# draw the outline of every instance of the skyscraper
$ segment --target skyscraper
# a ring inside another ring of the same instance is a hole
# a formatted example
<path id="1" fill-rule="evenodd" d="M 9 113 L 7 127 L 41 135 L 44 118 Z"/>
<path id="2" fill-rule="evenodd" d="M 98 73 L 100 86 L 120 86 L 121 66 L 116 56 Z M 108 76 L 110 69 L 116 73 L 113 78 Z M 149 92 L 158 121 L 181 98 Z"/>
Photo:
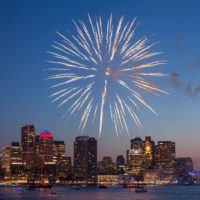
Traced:
<path id="1" fill-rule="evenodd" d="M 62 180 L 67 177 L 67 172 L 68 164 L 69 164 L 66 156 L 65 145 L 64 141 L 54 141 L 53 146 L 53 160 L 56 164 L 56 173 L 57 179 Z"/>
<path id="2" fill-rule="evenodd" d="M 22 160 L 25 165 L 26 169 L 30 170 L 34 168 L 35 166 L 35 160 L 34 156 L 35 148 L 35 126 L 33 125 L 23 125 L 21 128 L 21 137 L 22 155 Z"/>
<path id="3" fill-rule="evenodd" d="M 85 182 L 83 183 L 92 184 L 96 184 L 97 176 L 97 142 L 95 138 L 92 138 L 88 136 L 78 136 L 80 137 L 76 137 L 74 144 L 74 172 L 75 180 Z"/>
<path id="4" fill-rule="evenodd" d="M 157 165 L 162 171 L 166 180 L 172 180 L 175 172 L 175 143 L 170 141 L 159 141 L 157 146 L 156 147 L 156 163 Z"/>
<path id="5" fill-rule="evenodd" d="M 39 171 L 44 168 L 44 164 L 41 156 L 40 155 L 40 135 L 36 135 L 35 138 L 35 165 L 38 172 L 39 169 Z"/>
<path id="6" fill-rule="evenodd" d="M 11 173 L 10 164 L 10 147 L 4 147 L 1 152 L 1 163 L 2 171 L 4 175 L 5 179 L 10 178 Z"/>
<path id="7" fill-rule="evenodd" d="M 130 174 L 136 178 L 134 179 L 142 179 L 144 165 L 143 167 L 143 163 L 144 158 L 143 149 L 143 142 L 141 138 L 135 138 L 131 140 L 131 150 L 130 148 L 128 156 L 129 170 L 129 174 Z"/>
<path id="8" fill-rule="evenodd" d="M 24 167 L 22 160 L 22 149 L 19 142 L 12 142 L 10 149 L 10 159 L 11 175 L 13 177 L 18 177 L 22 176 L 24 170 L 23 169 L 23 165 Z"/>
<path id="9" fill-rule="evenodd" d="M 152 168 L 155 164 L 155 143 L 153 140 L 152 141 L 150 136 L 146 136 L 145 138 L 144 145 L 144 167 L 145 169 Z"/>
<path id="10" fill-rule="evenodd" d="M 68 180 L 72 178 L 71 175 L 72 177 L 71 163 L 71 157 L 66 157 L 66 162 L 67 160 L 66 167 L 66 175 L 68 179 Z"/>
<path id="11" fill-rule="evenodd" d="M 44 164 L 48 162 L 52 162 L 53 160 L 53 134 L 51 133 L 47 130 L 46 130 L 41 133 L 40 132 L 39 141 L 39 154 Z"/>
<path id="12" fill-rule="evenodd" d="M 45 181 L 50 183 L 54 183 L 56 180 L 56 164 L 57 163 L 53 162 L 53 134 L 51 133 L 47 130 L 44 131 L 35 137 L 35 155 L 36 171 L 34 175 L 35 177 L 35 181 L 37 178 L 37 182 L 40 182 Z"/>
<path id="13" fill-rule="evenodd" d="M 54 141 L 53 144 L 53 159 L 56 163 L 62 156 L 66 156 L 65 145 L 64 141 Z"/>

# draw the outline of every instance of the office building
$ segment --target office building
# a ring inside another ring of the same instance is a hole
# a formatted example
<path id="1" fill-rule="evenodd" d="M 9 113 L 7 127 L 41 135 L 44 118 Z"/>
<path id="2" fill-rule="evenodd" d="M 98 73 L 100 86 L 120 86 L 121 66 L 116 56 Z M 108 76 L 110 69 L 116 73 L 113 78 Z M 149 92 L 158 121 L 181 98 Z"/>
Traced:
<path id="1" fill-rule="evenodd" d="M 144 143 L 143 141 L 144 145 L 144 169 L 146 169 L 153 168 L 155 165 L 155 143 L 153 140 L 152 141 L 150 136 L 146 136 L 145 139 Z"/>
<path id="2" fill-rule="evenodd" d="M 39 153 L 40 157 L 44 164 L 49 163 L 47 162 L 52 162 L 53 160 L 53 134 L 51 133 L 47 130 L 46 130 L 41 133 L 40 132 L 39 141 Z"/>
<path id="3" fill-rule="evenodd" d="M 143 178 L 144 160 L 143 143 L 142 139 L 137 137 L 131 140 L 131 150 L 130 148 L 128 156 L 128 160 L 129 166 L 128 164 L 129 170 L 129 174 L 133 176 L 136 180 L 141 180 Z"/>
<path id="4" fill-rule="evenodd" d="M 113 162 L 111 157 L 109 156 L 104 156 L 102 159 L 102 161 L 99 161 L 98 164 L 98 174 L 115 174 L 116 172 L 116 164 Z"/>
<path id="5" fill-rule="evenodd" d="M 92 138 L 88 136 L 78 136 L 80 137 L 76 137 L 74 144 L 74 177 L 77 182 L 81 182 L 87 184 L 96 184 L 97 178 L 97 142 L 95 138 Z"/>
<path id="6" fill-rule="evenodd" d="M 35 152 L 35 126 L 33 125 L 23 125 L 21 128 L 21 138 L 22 156 L 22 160 L 24 164 L 25 162 L 25 167 L 28 171 L 33 170 L 34 170 L 35 166 L 35 156 L 34 158 Z"/>
<path id="7" fill-rule="evenodd" d="M 170 181 L 172 181 L 174 177 L 175 169 L 175 143 L 170 141 L 159 141 L 157 146 L 156 147 L 156 163 L 159 168 L 160 169 L 161 169 L 164 175 L 164 179 Z"/>
<path id="8" fill-rule="evenodd" d="M 11 173 L 11 177 L 19 177 L 23 176 L 24 169 L 24 165 L 22 161 L 22 149 L 19 142 L 12 142 L 10 149 L 10 163 Z"/>
<path id="9" fill-rule="evenodd" d="M 69 165 L 68 161 L 69 162 L 66 156 L 65 148 L 65 144 L 64 141 L 54 141 L 53 144 L 53 162 L 57 163 L 56 164 L 56 176 L 58 180 L 63 180 L 67 177 L 68 163 Z"/>
<path id="10" fill-rule="evenodd" d="M 10 160 L 10 147 L 4 147 L 1 152 L 1 164 L 2 172 L 4 176 L 5 179 L 9 179 L 11 175 Z"/>

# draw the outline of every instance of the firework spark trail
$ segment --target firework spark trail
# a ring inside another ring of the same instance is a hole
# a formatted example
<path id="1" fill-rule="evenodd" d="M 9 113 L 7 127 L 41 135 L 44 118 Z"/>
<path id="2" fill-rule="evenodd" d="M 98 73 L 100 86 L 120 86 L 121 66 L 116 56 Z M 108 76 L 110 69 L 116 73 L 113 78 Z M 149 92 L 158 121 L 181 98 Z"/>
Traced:
<path id="1" fill-rule="evenodd" d="M 102 101 L 100 111 L 100 121 L 99 132 L 99 136 L 101 136 L 102 126 L 103 122 L 103 118 L 104 108 L 105 101 L 107 90 L 107 80 L 105 80 L 104 89 L 103 93 L 102 94 Z"/>
<path id="2" fill-rule="evenodd" d="M 96 117 L 97 110 L 99 105 L 98 102 L 94 110 L 94 115 L 93 116 L 92 123 L 93 125 Z"/>
<path id="3" fill-rule="evenodd" d="M 110 56 L 110 61 L 114 60 L 113 59 L 117 48 L 116 47 L 117 42 L 119 35 L 119 34 L 123 20 L 123 17 L 121 17 L 119 21 L 119 22 L 116 32 L 113 44 L 111 58 Z"/>
<path id="4" fill-rule="evenodd" d="M 91 90 L 92 86 L 94 83 L 94 82 L 90 84 L 85 88 L 85 90 L 80 96 L 72 105 L 73 106 L 69 106 L 71 107 L 69 108 L 64 116 L 69 113 L 69 117 L 68 115 L 69 118 L 78 108 L 82 101 L 81 100 L 84 96 L 86 94 Z"/>
<path id="5" fill-rule="evenodd" d="M 82 132 L 83 131 L 88 119 L 88 117 L 92 108 L 93 97 L 89 102 L 81 118 L 81 120 L 79 128 Z"/>
<path id="6" fill-rule="evenodd" d="M 56 102 L 57 101 L 61 98 L 65 96 L 73 91 L 77 89 L 78 88 L 74 88 L 70 89 L 72 88 L 66 88 L 68 89 L 64 90 L 68 92 L 65 92 L 57 97 L 53 100 L 52 101 L 52 102 Z M 56 93 L 54 94 L 49 96 L 51 97 L 60 93 Z M 68 90 L 69 91 L 67 91 L 67 90 Z"/>
<path id="7" fill-rule="evenodd" d="M 136 18 L 129 22 L 124 22 L 124 16 L 120 17 L 116 27 L 114 24 L 114 18 L 111 14 L 105 25 L 101 17 L 95 17 L 94 21 L 88 13 L 88 22 L 72 20 L 77 34 L 69 33 L 68 37 L 58 32 L 57 33 L 63 41 L 59 42 L 54 41 L 51 46 L 55 51 L 47 51 L 54 59 L 47 62 L 57 66 L 48 69 L 51 73 L 55 71 L 55 74 L 51 75 L 47 78 L 57 82 L 51 88 L 54 92 L 48 98 L 52 98 L 52 102 L 58 102 L 58 107 L 65 105 L 67 108 L 63 117 L 68 121 L 75 113 L 80 113 L 80 118 L 79 129 L 82 133 L 90 120 L 92 125 L 98 119 L 99 127 L 99 136 L 101 136 L 105 114 L 108 113 L 117 135 L 125 132 L 129 134 L 129 125 L 127 121 L 128 117 L 133 120 L 138 127 L 143 127 L 136 113 L 138 111 L 142 112 L 140 108 L 142 105 L 157 115 L 153 108 L 146 102 L 141 94 L 142 91 L 158 95 L 160 93 L 169 94 L 148 79 L 155 77 L 164 77 L 165 74 L 151 70 L 159 66 L 165 64 L 167 61 L 159 60 L 152 60 L 152 58 L 161 54 L 161 52 L 151 50 L 158 42 L 149 44 L 149 37 L 143 37 L 137 40 L 135 38 L 136 29 L 140 23 L 136 24 Z"/>

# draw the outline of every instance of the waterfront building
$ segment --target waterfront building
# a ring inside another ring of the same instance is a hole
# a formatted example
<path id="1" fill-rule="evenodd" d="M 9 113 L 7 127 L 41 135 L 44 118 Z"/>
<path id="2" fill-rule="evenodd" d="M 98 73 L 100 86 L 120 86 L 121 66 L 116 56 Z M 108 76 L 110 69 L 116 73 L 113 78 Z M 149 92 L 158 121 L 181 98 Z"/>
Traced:
<path id="1" fill-rule="evenodd" d="M 21 138 L 22 156 L 22 160 L 24 164 L 25 162 L 25 168 L 29 171 L 34 169 L 35 165 L 35 156 L 34 158 L 35 152 L 35 126 L 33 125 L 23 125 L 21 128 Z"/>
<path id="2" fill-rule="evenodd" d="M 129 170 L 129 174 L 133 176 L 136 180 L 141 180 L 143 176 L 144 160 L 143 143 L 142 139 L 137 137 L 131 140 L 131 150 L 130 148 L 128 156 Z"/>
<path id="3" fill-rule="evenodd" d="M 145 169 L 144 174 L 144 182 L 148 184 L 159 184 L 160 180 L 161 182 L 162 177 L 162 173 L 160 169 L 152 169 L 148 168 L 150 169 Z"/>
<path id="4" fill-rule="evenodd" d="M 97 179 L 97 184 L 100 185 L 117 185 L 119 182 L 119 176 L 116 174 L 98 174 Z"/>
<path id="5" fill-rule="evenodd" d="M 159 141 L 157 146 L 156 147 L 156 163 L 159 169 L 161 169 L 164 175 L 164 177 L 163 178 L 167 181 L 172 181 L 174 177 L 175 171 L 175 143 L 170 141 Z"/>
<path id="6" fill-rule="evenodd" d="M 57 167 L 55 162 L 51 161 L 52 162 L 45 162 L 44 171 L 42 182 L 44 182 L 45 179 L 46 183 L 53 184 L 55 184 L 56 180 L 56 167 Z"/>
<path id="7" fill-rule="evenodd" d="M 88 136 L 78 136 L 80 137 L 76 137 L 74 144 L 74 177 L 77 182 L 81 182 L 87 184 L 96 184 L 97 178 L 97 143 L 96 139 Z"/>

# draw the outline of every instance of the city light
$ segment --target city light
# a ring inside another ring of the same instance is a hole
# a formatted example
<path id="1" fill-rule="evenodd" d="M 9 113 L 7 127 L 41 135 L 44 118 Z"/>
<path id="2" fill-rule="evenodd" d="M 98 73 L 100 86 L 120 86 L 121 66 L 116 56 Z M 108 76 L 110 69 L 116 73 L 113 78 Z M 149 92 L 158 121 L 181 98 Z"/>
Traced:
<path id="1" fill-rule="evenodd" d="M 79 136 L 75 138 L 74 147 L 74 164 L 72 165 L 70 157 L 66 155 L 65 142 L 54 140 L 52 133 L 46 130 L 36 136 L 35 125 L 23 125 L 21 128 L 21 139 L 22 143 L 16 142 L 12 142 L 10 146 L 2 148 L 0 159 L 0 174 L 4 174 L 0 178 L 0 184 L 26 184 L 32 187 L 48 187 L 53 184 L 64 184 L 105 185 L 117 185 L 122 184 L 129 188 L 138 183 L 143 184 L 178 184 L 182 179 L 182 183 L 199 183 L 199 173 L 193 171 L 193 163 L 191 157 L 176 158 L 175 142 L 169 141 L 158 141 L 158 145 L 153 141 L 150 136 L 146 136 L 144 141 L 138 137 L 130 140 L 130 147 L 126 153 L 126 160 L 123 155 L 118 155 L 115 163 L 110 156 L 103 156 L 102 161 L 98 161 L 97 141 L 95 138 L 87 136 Z M 72 166 L 74 170 L 71 170 Z"/>

